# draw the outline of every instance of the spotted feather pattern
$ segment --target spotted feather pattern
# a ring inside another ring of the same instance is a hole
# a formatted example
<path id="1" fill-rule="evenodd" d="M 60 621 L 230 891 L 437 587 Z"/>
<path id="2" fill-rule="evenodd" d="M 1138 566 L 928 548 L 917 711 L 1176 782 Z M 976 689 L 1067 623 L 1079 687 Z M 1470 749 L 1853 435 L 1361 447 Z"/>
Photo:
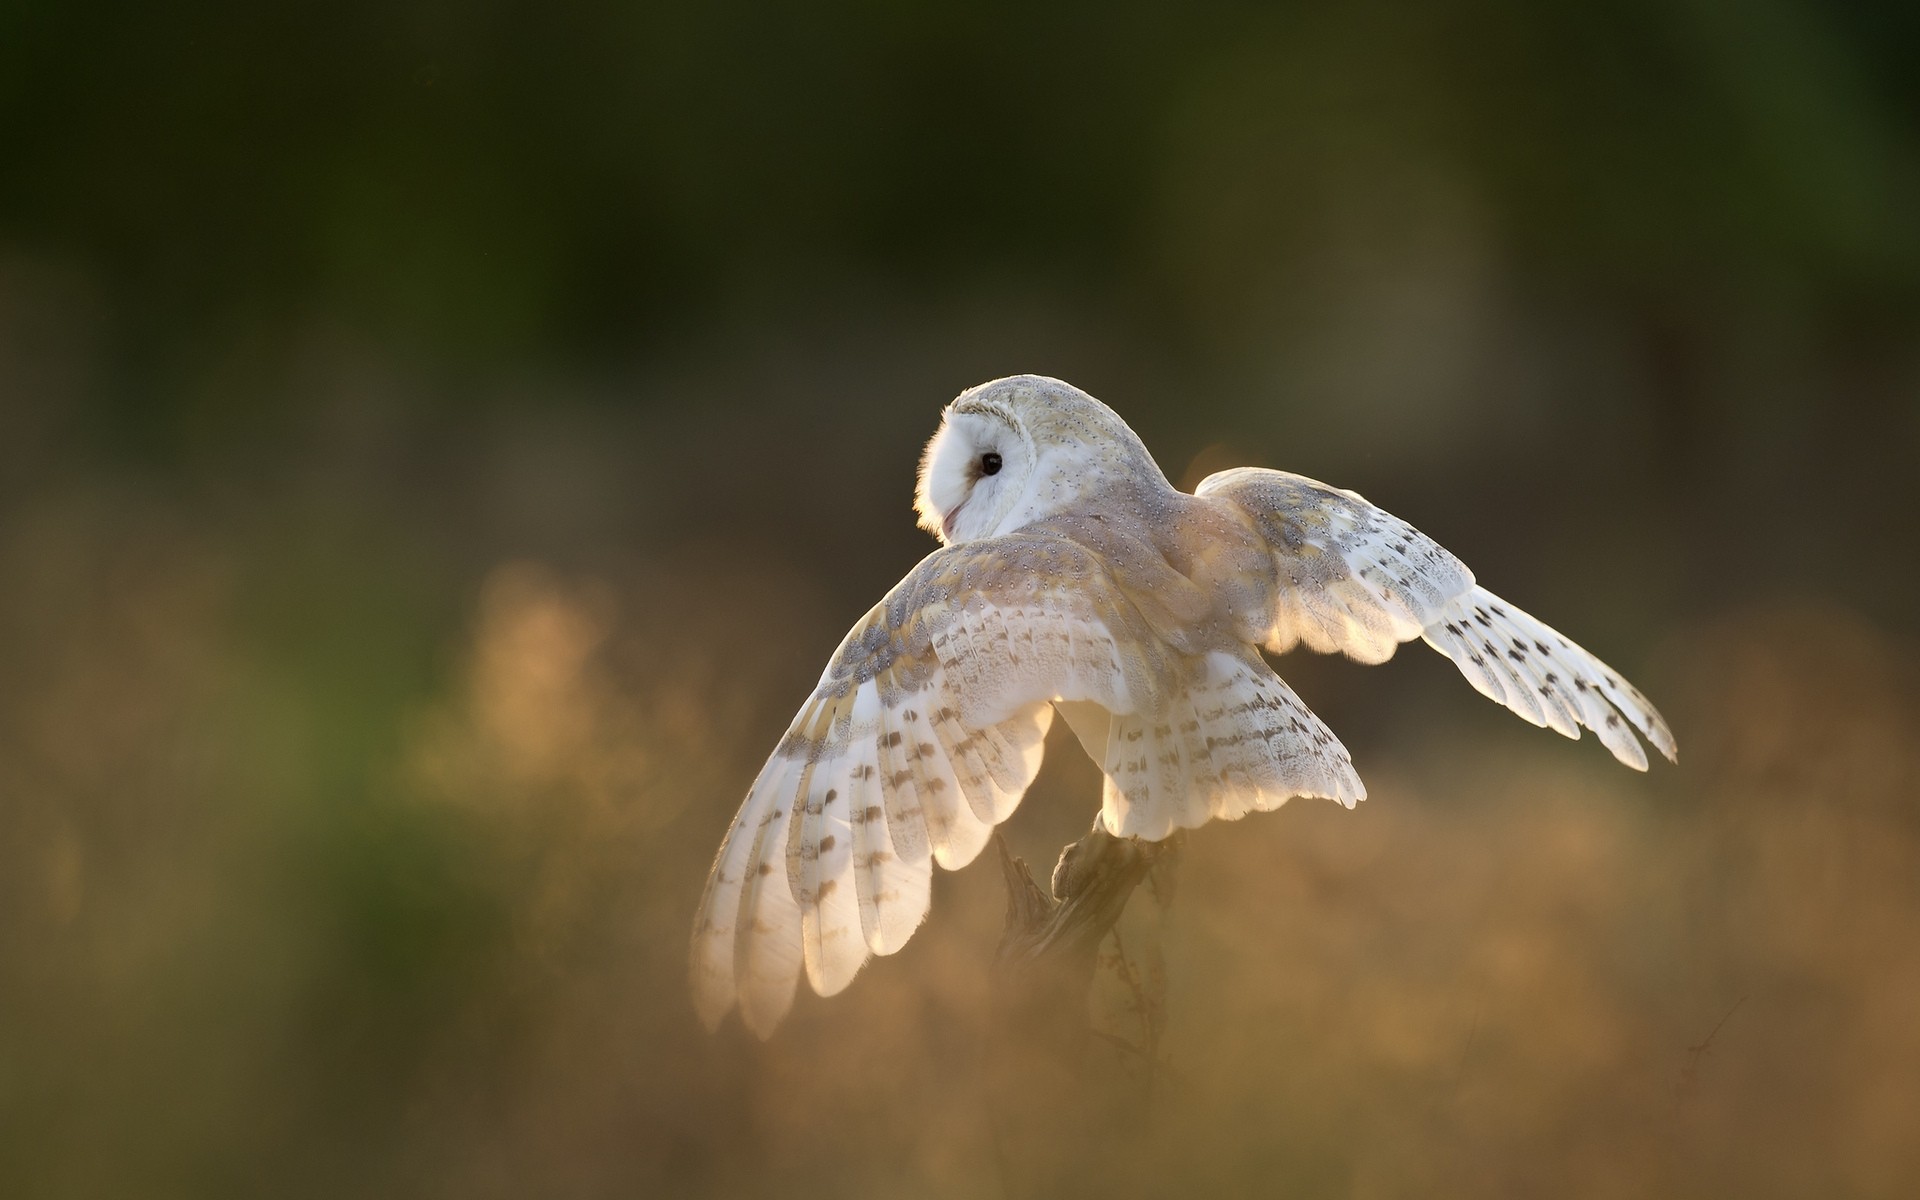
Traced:
<path id="1" fill-rule="evenodd" d="M 1627 727 L 1630 723 L 1670 761 L 1677 761 L 1677 744 L 1666 722 L 1641 692 L 1604 663 L 1550 627 L 1477 586 L 1466 595 L 1450 603 L 1422 633 L 1428 644 L 1452 658 L 1476 689 L 1532 722 L 1578 740 L 1580 726 L 1592 729 L 1612 754 L 1624 764 L 1644 772 L 1648 765 L 1647 754 Z"/>
<path id="2" fill-rule="evenodd" d="M 1448 602 L 1473 588 L 1473 575 L 1457 558 L 1408 524 L 1373 506 L 1356 494 L 1289 473 L 1255 468 L 1238 468 L 1211 475 L 1196 488 L 1195 495 L 1234 503 L 1250 520 L 1271 555 L 1276 582 L 1269 600 L 1269 622 L 1259 640 L 1271 651 L 1282 654 L 1301 644 L 1319 653 L 1338 653 L 1372 665 L 1390 659 L 1399 644 L 1421 635 L 1429 621 Z"/>
<path id="3" fill-rule="evenodd" d="M 1211 476 L 1200 484 L 1195 495 L 1231 502 L 1246 515 L 1272 555 L 1274 585 L 1263 643 L 1278 653 L 1301 643 L 1319 652 L 1340 652 L 1368 664 L 1387 660 L 1400 642 L 1420 638 L 1453 660 L 1475 688 L 1529 721 L 1577 739 L 1581 726 L 1592 729 L 1621 763 L 1645 771 L 1647 756 L 1628 726 L 1638 730 L 1671 761 L 1678 754 L 1669 728 L 1645 696 L 1597 658 L 1541 622 L 1476 585 L 1466 565 L 1414 528 L 1351 493 L 1290 473 L 1241 467 Z"/>
<path id="4" fill-rule="evenodd" d="M 1113 716 L 1102 763 L 1106 778 L 1102 820 L 1110 834 L 1159 840 L 1178 828 L 1194 828 L 1214 819 L 1236 820 L 1251 812 L 1273 810 L 1295 795 L 1331 798 L 1350 808 L 1366 795 L 1342 744 L 1257 654 L 1215 652 L 1201 659 L 1187 684 L 1157 713 Z"/>

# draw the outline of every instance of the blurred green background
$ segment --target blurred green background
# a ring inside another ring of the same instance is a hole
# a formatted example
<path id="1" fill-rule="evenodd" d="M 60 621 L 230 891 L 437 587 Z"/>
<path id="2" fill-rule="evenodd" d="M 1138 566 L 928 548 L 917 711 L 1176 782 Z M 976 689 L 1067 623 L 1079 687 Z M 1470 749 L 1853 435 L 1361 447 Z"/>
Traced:
<path id="1" fill-rule="evenodd" d="M 1169 1084 L 1120 1150 L 1121 1177 L 1142 1194 L 1909 1196 L 1920 1187 L 1920 564 L 1920 9 L 1898 0 L 1264 5 L 333 3 L 120 5 L 13 0 L 0 13 L 0 1184 L 5 1196 L 999 1196 L 978 1062 L 984 980 L 1003 905 L 990 865 L 940 879 L 929 926 L 831 1003 L 805 997 L 773 1042 L 699 1031 L 684 995 L 685 936 L 710 857 L 749 780 L 848 625 L 930 547 L 908 510 L 915 455 L 953 393 L 1018 370 L 1064 376 L 1117 407 L 1179 482 L 1234 463 L 1283 466 L 1362 491 L 1459 552 L 1485 581 L 1624 669 L 1668 712 L 1684 757 L 1642 778 L 1501 713 L 1419 647 L 1377 670 L 1293 655 L 1280 668 L 1353 749 L 1373 797 L 1353 814 L 1313 801 L 1193 837 L 1173 931 Z M 1010 837 L 1036 860 L 1081 831 L 1098 801 L 1094 768 L 1059 741 Z"/>

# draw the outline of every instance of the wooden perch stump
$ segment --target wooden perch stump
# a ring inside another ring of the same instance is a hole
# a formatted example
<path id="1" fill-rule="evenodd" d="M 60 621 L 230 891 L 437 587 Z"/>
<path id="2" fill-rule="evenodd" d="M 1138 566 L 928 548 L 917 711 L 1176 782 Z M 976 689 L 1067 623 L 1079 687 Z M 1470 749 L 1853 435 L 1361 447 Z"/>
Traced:
<path id="1" fill-rule="evenodd" d="M 1141 1046 L 1122 1044 L 1121 1052 L 1143 1057 L 1144 1069 L 1126 1069 L 1105 1046 L 1114 1038 L 1095 1027 L 1089 1007 L 1097 970 L 1106 966 L 1133 981 L 1139 970 L 1117 951 L 1103 959 L 1102 950 L 1140 885 L 1152 879 L 1154 896 L 1163 904 L 1171 897 L 1171 870 L 1179 852 L 1178 838 L 1156 843 L 1110 836 L 1097 823 L 1090 833 L 1064 848 L 1045 890 L 996 833 L 995 842 L 1008 891 L 1007 923 L 992 966 L 986 1069 L 995 1118 L 995 1142 L 1010 1195 L 1079 1194 L 1127 1157 L 1112 1150 L 1143 1131 L 1151 1097 L 1159 998 L 1140 989 Z"/>

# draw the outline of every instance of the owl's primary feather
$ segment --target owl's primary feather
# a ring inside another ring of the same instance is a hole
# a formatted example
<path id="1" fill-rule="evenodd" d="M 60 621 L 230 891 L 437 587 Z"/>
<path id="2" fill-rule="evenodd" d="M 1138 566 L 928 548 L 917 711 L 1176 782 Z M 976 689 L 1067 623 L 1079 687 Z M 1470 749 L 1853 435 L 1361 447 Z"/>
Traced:
<path id="1" fill-rule="evenodd" d="M 737 1003 L 748 1026 L 764 1037 L 785 1017 L 802 970 L 820 995 L 841 991 L 870 956 L 898 951 L 927 913 L 933 864 L 954 870 L 971 862 L 1035 777 L 1052 714 L 1060 710 L 1106 777 L 1101 820 L 1112 834 L 1147 838 L 1277 807 L 1293 796 L 1324 796 L 1350 806 L 1366 795 L 1345 748 L 1259 656 L 1300 645 L 1376 664 L 1416 637 L 1450 656 L 1477 689 L 1531 721 L 1575 738 L 1588 726 L 1620 761 L 1645 770 L 1646 757 L 1629 724 L 1672 759 L 1674 738 L 1646 698 L 1578 645 L 1479 587 L 1465 565 L 1425 536 L 1352 493 L 1282 472 L 1241 468 L 1211 476 L 1191 496 L 1172 488 L 1130 428 L 1104 404 L 1058 380 L 1022 375 L 973 388 L 950 405 L 923 461 L 915 506 L 946 546 L 918 564 L 849 634 L 753 785 L 716 858 L 695 923 L 691 964 L 696 1009 L 710 1027 Z"/>

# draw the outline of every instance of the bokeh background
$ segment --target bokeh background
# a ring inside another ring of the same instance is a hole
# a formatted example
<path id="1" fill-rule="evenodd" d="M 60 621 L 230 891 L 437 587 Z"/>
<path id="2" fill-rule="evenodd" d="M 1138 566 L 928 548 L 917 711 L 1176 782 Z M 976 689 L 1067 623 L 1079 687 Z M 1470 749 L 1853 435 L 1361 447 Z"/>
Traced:
<path id="1" fill-rule="evenodd" d="M 1004 901 L 990 864 L 939 880 L 930 924 L 831 1003 L 805 997 L 774 1041 L 699 1031 L 684 995 L 684 938 L 710 856 L 745 787 L 845 628 L 930 547 L 908 512 L 915 453 L 957 390 L 1017 370 L 1064 376 L 1118 407 L 1178 481 L 1236 462 L 1283 466 L 1360 490 L 1455 549 L 1495 589 L 1580 638 L 1662 703 L 1684 757 L 1643 777 L 1503 714 L 1418 646 L 1379 670 L 1297 655 L 1280 667 L 1352 748 L 1373 792 L 1356 813 L 1310 801 L 1192 838 L 1172 919 L 1165 1082 L 1118 1147 L 1119 1177 L 1145 1195 L 1912 1196 L 1920 1186 L 1920 565 L 1920 9 L 1899 0 L 1278 5 L 307 2 L 144 5 L 13 0 L 0 19 L 0 1193 L 22 1197 L 1000 1196 L 979 1061 L 985 975 Z M 1009 836 L 1043 864 L 1093 813 L 1095 770 L 1061 742 Z"/>

